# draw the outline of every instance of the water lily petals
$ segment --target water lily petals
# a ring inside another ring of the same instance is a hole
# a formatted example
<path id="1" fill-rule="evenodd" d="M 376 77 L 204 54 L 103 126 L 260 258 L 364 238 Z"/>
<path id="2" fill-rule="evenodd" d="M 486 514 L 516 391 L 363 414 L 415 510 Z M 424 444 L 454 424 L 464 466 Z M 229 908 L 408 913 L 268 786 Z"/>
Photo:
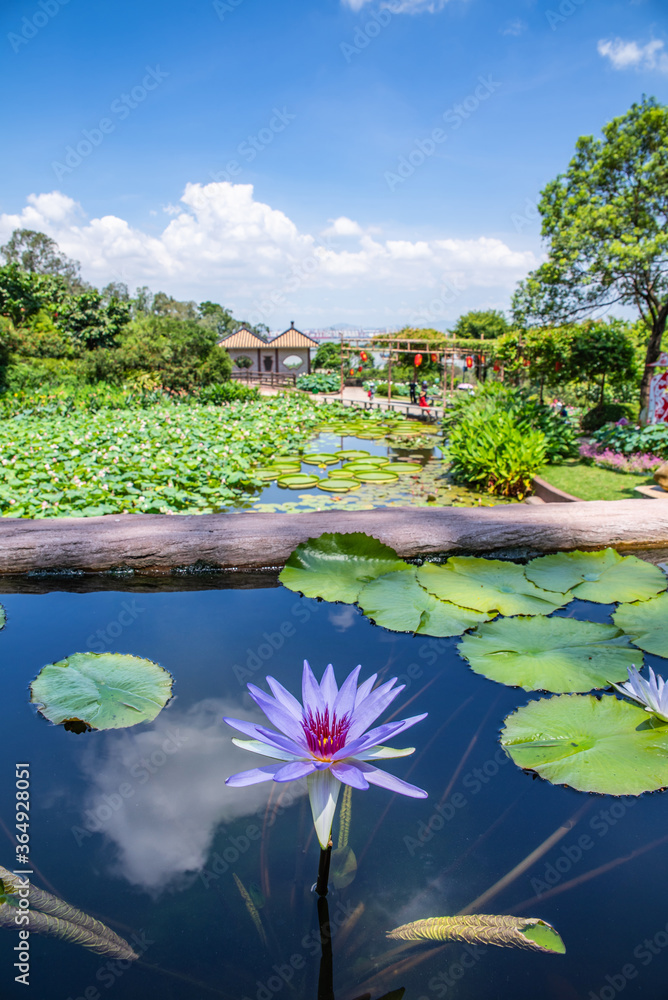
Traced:
<path id="1" fill-rule="evenodd" d="M 329 664 L 326 668 L 320 684 L 320 689 L 326 705 L 332 707 L 336 699 L 338 692 L 338 687 L 335 678 L 332 664 Z"/>
<path id="2" fill-rule="evenodd" d="M 337 717 L 339 719 L 352 714 L 356 703 L 357 682 L 361 666 L 358 665 L 347 677 L 338 693 L 334 706 L 334 710 Z"/>
<path id="3" fill-rule="evenodd" d="M 314 824 L 320 845 L 323 850 L 327 848 L 330 838 L 332 825 L 341 784 L 331 772 L 329 768 L 315 772 L 308 776 L 308 790 Z"/>
<path id="4" fill-rule="evenodd" d="M 274 780 L 278 782 L 285 782 L 294 780 L 298 780 L 314 772 L 316 768 L 314 762 L 308 762 L 298 761 L 289 763 L 275 773 Z"/>
<path id="5" fill-rule="evenodd" d="M 285 750 L 289 752 L 298 758 L 304 755 L 304 748 L 288 738 L 256 724 L 241 720 L 224 717 L 223 721 L 244 734 L 278 749 Z"/>
<path id="6" fill-rule="evenodd" d="M 244 787 L 259 783 L 273 779 L 276 773 L 282 766 L 281 764 L 274 764 L 241 772 L 231 776 L 226 780 L 225 784 L 231 787 Z"/>
<path id="7" fill-rule="evenodd" d="M 267 676 L 266 680 L 276 700 L 282 704 L 298 721 L 303 718 L 302 707 L 298 700 L 279 682 L 271 676 Z"/>
<path id="8" fill-rule="evenodd" d="M 415 748 L 411 747 L 402 749 L 397 749 L 384 746 L 377 746 L 369 750 L 356 752 L 355 757 L 360 760 L 366 761 L 380 759 L 385 759 L 409 756 L 415 752 Z"/>
<path id="9" fill-rule="evenodd" d="M 351 743 L 349 742 L 340 755 L 356 756 L 361 752 L 376 746 L 386 739 L 390 739 L 426 718 L 427 712 L 419 716 L 384 724 L 370 731 Z"/>
<path id="10" fill-rule="evenodd" d="M 355 788 L 362 790 L 368 790 L 369 784 L 360 768 L 351 763 L 346 763 L 340 762 L 332 765 L 331 770 L 332 774 L 340 781 Z"/>
<path id="11" fill-rule="evenodd" d="M 247 687 L 252 698 L 264 713 L 272 724 L 284 734 L 299 744 L 306 746 L 301 722 L 296 720 L 293 714 L 280 703 L 252 684 L 248 684 Z"/>
<path id="12" fill-rule="evenodd" d="M 361 684 L 358 689 L 355 700 L 355 707 L 359 707 L 364 700 L 369 696 L 377 679 L 378 674 L 374 674 Z"/>
<path id="13" fill-rule="evenodd" d="M 401 685 L 395 688 L 392 686 L 397 682 L 395 678 L 374 690 L 355 711 L 348 735 L 348 739 L 352 740 L 363 734 L 368 728 L 386 709 L 404 689 L 405 685 Z"/>
<path id="14" fill-rule="evenodd" d="M 428 794 L 425 790 L 413 785 L 368 764 L 362 765 L 367 781 L 371 784 L 378 786 L 395 793 L 414 798 L 427 798 Z"/>
<path id="15" fill-rule="evenodd" d="M 240 748 L 274 759 L 286 761 L 292 761 L 295 757 L 290 752 L 272 747 L 265 743 L 257 740 L 241 740 L 237 738 L 233 738 L 232 743 Z"/>
<path id="16" fill-rule="evenodd" d="M 316 709 L 324 714 L 325 703 L 318 684 L 308 662 L 305 659 L 304 663 L 302 683 L 302 694 L 304 713 L 307 714 L 309 710 L 315 714 Z"/>

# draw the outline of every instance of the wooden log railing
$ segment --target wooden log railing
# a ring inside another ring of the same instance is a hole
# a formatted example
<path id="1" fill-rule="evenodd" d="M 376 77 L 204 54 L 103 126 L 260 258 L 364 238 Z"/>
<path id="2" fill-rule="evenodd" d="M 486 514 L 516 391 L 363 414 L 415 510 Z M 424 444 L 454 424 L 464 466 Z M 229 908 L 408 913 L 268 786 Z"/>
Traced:
<path id="1" fill-rule="evenodd" d="M 233 371 L 231 376 L 234 380 L 243 382 L 250 385 L 259 385 L 275 387 L 296 387 L 297 374 L 289 373 L 265 372 L 258 372 L 247 369 Z"/>

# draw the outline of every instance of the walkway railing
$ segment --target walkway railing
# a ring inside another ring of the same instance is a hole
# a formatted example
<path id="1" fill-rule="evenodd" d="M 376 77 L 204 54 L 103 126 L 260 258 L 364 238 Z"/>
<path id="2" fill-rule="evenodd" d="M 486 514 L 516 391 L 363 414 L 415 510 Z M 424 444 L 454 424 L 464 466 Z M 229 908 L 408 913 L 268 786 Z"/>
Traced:
<path id="1" fill-rule="evenodd" d="M 250 385 L 259 385 L 277 387 L 296 387 L 296 374 L 287 373 L 265 372 L 257 372 L 246 369 L 240 370 L 233 371 L 231 376 L 234 380 L 243 382 Z"/>

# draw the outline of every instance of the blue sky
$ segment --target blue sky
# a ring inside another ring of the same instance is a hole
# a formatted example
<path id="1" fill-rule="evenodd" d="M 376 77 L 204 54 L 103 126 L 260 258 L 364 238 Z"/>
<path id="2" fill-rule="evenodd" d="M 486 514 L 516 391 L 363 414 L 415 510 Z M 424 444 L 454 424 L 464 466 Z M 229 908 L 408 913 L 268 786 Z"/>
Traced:
<path id="1" fill-rule="evenodd" d="M 668 16 L 663 0 L 298 0 L 280 4 L 271 0 L 4 0 L 0 14 L 2 88 L 5 147 L 0 188 L 0 239 L 18 225 L 45 230 L 82 264 L 83 275 L 98 285 L 118 279 L 188 298 L 218 300 L 243 316 L 281 330 L 294 318 L 298 326 L 419 324 L 445 326 L 468 308 L 507 308 L 516 282 L 541 259 L 540 228 L 534 207 L 542 185 L 566 167 L 578 135 L 594 133 L 646 93 L 668 101 Z"/>

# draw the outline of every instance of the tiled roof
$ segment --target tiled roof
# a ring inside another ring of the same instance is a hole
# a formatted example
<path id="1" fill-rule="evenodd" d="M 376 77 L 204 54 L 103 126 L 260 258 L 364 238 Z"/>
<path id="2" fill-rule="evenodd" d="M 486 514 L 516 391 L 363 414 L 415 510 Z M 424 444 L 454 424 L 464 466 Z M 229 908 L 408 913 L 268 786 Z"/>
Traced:
<path id="1" fill-rule="evenodd" d="M 240 348 L 247 349 L 252 348 L 265 347 L 268 345 L 258 336 L 246 328 L 242 328 L 230 335 L 219 342 L 219 346 L 226 348 Z"/>
<path id="2" fill-rule="evenodd" d="M 294 327 L 294 322 L 292 322 L 290 328 L 275 338 L 270 342 L 272 347 L 297 348 L 319 346 L 318 342 L 302 333 Z"/>

